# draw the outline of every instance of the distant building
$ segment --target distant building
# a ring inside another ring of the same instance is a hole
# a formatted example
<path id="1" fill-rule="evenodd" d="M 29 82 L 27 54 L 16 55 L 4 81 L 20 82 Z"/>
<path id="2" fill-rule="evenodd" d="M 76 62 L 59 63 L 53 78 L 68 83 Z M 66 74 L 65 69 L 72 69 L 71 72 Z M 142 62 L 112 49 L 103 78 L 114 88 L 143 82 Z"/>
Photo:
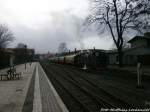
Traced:
<path id="1" fill-rule="evenodd" d="M 33 61 L 35 52 L 34 49 L 32 49 L 26 48 L 28 49 L 22 48 L 11 48 L 11 50 L 13 50 L 15 54 L 15 62 L 16 64 L 28 62 Z"/>
<path id="2" fill-rule="evenodd" d="M 22 63 L 29 62 L 33 61 L 34 59 L 34 53 L 35 53 L 34 49 L 30 49 L 26 48 L 28 49 L 20 48 L 8 48 L 4 49 L 0 49 L 0 68 L 8 67 L 11 66 Z"/>
<path id="3" fill-rule="evenodd" d="M 0 68 L 2 68 L 12 66 L 14 65 L 13 61 L 15 56 L 14 57 L 14 52 L 12 50 L 6 49 L 0 49 Z"/>
<path id="4" fill-rule="evenodd" d="M 44 60 L 50 58 L 50 57 L 54 57 L 54 54 L 49 52 L 48 53 L 42 54 L 37 54 L 35 55 L 35 59 L 36 61 L 40 60 Z"/>
<path id="5" fill-rule="evenodd" d="M 139 60 L 140 60 L 142 64 L 146 65 L 150 65 L 150 33 L 145 33 L 144 36 L 136 36 L 127 42 L 131 44 L 131 48 L 123 49 L 123 64 L 126 65 L 136 65 Z M 111 50 L 113 51 L 109 51 L 109 64 L 118 64 L 118 57 L 117 50 Z"/>

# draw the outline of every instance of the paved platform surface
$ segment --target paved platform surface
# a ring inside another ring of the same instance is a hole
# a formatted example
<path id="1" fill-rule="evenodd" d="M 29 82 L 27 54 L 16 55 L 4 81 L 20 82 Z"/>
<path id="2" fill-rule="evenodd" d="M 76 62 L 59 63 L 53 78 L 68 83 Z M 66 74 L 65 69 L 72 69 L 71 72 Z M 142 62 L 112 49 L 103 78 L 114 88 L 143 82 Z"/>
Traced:
<path id="1" fill-rule="evenodd" d="M 43 112 L 69 112 L 67 108 L 66 107 L 57 93 L 51 82 L 49 81 L 45 73 L 40 64 L 38 64 L 37 69 L 38 67 L 39 82 L 41 94 L 42 111 Z"/>
<path id="2" fill-rule="evenodd" d="M 17 72 L 23 72 L 22 78 L 19 80 L 10 80 L 0 81 L 0 112 L 69 112 L 68 110 L 57 93 L 55 89 L 47 77 L 43 69 L 39 63 L 33 63 L 32 62 L 31 67 L 29 63 L 28 62 L 27 67 L 26 71 L 25 68 L 24 64 L 20 65 L 17 65 L 16 68 Z M 4 72 L 8 69 L 4 69 L 0 71 L 0 73 Z"/>
<path id="3" fill-rule="evenodd" d="M 13 80 L 8 80 L 0 81 L 0 112 L 21 112 L 22 110 L 23 105 L 25 100 L 26 95 L 29 85 L 29 83 L 31 79 L 36 63 L 32 63 L 32 65 L 27 64 L 27 68 L 25 71 L 25 67 L 22 63 L 22 65 L 17 65 L 16 68 L 16 72 L 23 72 L 21 79 L 17 80 L 19 79 Z M 3 69 L 5 70 L 1 70 L 0 73 L 5 73 L 7 69 Z"/>

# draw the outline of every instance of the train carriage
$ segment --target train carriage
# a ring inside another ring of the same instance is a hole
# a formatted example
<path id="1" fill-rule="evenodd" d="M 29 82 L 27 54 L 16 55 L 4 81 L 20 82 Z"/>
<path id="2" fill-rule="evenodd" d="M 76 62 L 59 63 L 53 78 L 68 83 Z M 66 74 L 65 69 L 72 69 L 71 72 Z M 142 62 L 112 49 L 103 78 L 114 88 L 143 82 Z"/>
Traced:
<path id="1" fill-rule="evenodd" d="M 106 67 L 108 63 L 108 58 L 104 50 L 97 50 L 91 49 L 93 50 L 85 50 L 78 52 L 62 56 L 54 57 L 55 58 L 50 58 L 51 62 L 54 62 L 62 64 L 68 64 L 77 66 L 81 68 L 86 64 L 87 68 L 94 69 L 99 69 L 106 68 Z"/>
<path id="2" fill-rule="evenodd" d="M 83 53 L 81 53 L 77 55 L 76 56 L 74 60 L 75 60 L 74 62 L 76 63 L 73 63 L 77 66 L 82 67 L 86 64 L 87 67 L 90 68 L 95 69 L 99 69 L 106 68 L 106 67 L 108 63 L 108 58 L 105 52 L 106 51 L 100 50 L 92 50 L 90 51 L 90 50 Z"/>
<path id="3" fill-rule="evenodd" d="M 74 65 L 74 61 L 75 57 L 77 54 L 73 54 L 71 55 L 65 56 L 65 60 L 66 58 L 65 62 L 66 64 L 70 64 Z"/>

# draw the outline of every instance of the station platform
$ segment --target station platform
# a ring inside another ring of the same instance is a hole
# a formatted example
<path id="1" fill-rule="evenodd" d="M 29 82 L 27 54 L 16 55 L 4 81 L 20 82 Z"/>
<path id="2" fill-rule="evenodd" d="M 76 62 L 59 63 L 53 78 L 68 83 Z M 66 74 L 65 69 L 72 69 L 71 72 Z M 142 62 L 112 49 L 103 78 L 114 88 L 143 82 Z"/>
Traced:
<path id="1" fill-rule="evenodd" d="M 43 69 L 39 63 L 37 62 L 35 62 L 31 64 L 27 63 L 26 65 L 26 69 L 25 70 L 25 65 L 23 64 L 15 66 L 17 72 L 22 72 L 22 74 L 21 79 L 17 79 L 7 80 L 0 81 L 0 112 L 69 112 L 65 105 L 58 94 L 50 81 L 47 77 Z M 0 70 L 0 74 L 3 73 L 4 73 L 8 70 L 6 69 L 2 69 L 4 70 Z"/>

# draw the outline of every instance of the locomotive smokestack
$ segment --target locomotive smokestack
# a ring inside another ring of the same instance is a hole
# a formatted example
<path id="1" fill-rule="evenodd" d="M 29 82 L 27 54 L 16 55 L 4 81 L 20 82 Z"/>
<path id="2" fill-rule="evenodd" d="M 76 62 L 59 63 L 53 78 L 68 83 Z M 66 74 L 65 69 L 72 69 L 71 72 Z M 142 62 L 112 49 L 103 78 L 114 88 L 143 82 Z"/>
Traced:
<path id="1" fill-rule="evenodd" d="M 70 51 L 69 49 L 69 53 L 70 55 Z"/>
<path id="2" fill-rule="evenodd" d="M 76 53 L 77 49 L 76 51 L 76 47 L 74 52 Z"/>
<path id="3" fill-rule="evenodd" d="M 95 46 L 93 47 L 94 49 L 95 52 Z"/>

